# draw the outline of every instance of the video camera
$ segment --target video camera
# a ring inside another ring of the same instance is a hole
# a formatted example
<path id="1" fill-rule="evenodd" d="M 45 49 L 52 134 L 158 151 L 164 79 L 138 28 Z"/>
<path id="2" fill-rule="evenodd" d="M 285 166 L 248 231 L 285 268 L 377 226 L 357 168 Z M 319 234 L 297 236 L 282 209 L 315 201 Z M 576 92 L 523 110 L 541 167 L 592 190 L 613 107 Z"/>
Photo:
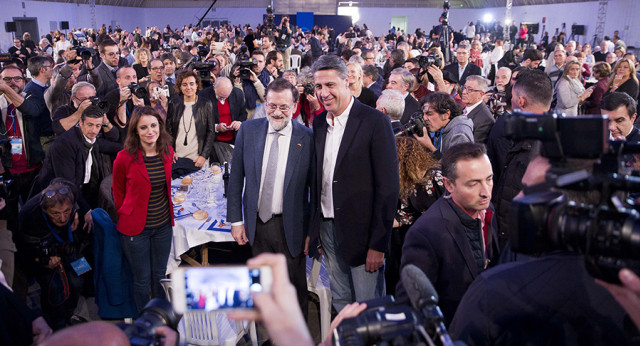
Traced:
<path id="1" fill-rule="evenodd" d="M 334 330 L 332 339 L 333 345 L 429 345 L 452 346 L 453 344 L 444 324 L 444 318 L 438 305 L 438 295 L 425 273 L 413 264 L 408 264 L 402 270 L 401 275 L 402 283 L 412 306 L 397 304 L 392 296 L 387 296 L 366 301 L 367 309 L 356 317 L 346 319 Z"/>
<path id="2" fill-rule="evenodd" d="M 146 304 L 138 318 L 131 325 L 121 324 L 118 325 L 127 336 L 132 346 L 160 345 L 160 338 L 156 333 L 157 327 L 166 326 L 176 330 L 180 317 L 173 310 L 171 304 L 167 300 L 159 298 L 154 298 Z"/>
<path id="3" fill-rule="evenodd" d="M 256 65 L 257 65 L 257 61 L 248 55 L 248 50 L 247 46 L 243 44 L 240 48 L 239 53 L 238 51 L 236 66 L 239 66 L 239 78 L 246 80 L 250 79 L 251 75 L 251 68 Z"/>
<path id="4" fill-rule="evenodd" d="M 189 69 L 195 69 L 198 73 L 200 77 L 203 81 L 210 81 L 211 79 L 210 71 L 214 70 L 218 65 L 218 61 L 216 60 L 211 60 L 204 62 L 193 61 Z"/>
<path id="5" fill-rule="evenodd" d="M 410 119 L 407 123 L 403 125 L 398 129 L 396 130 L 395 135 L 397 137 L 402 136 L 411 137 L 415 134 L 420 137 L 424 137 L 424 128 L 427 126 L 425 120 L 424 120 L 422 111 L 419 111 L 413 114 L 412 114 Z"/>
<path id="6" fill-rule="evenodd" d="M 640 152 L 640 144 L 612 141 L 608 142 L 607 116 L 564 117 L 553 113 L 539 114 L 527 114 L 515 112 L 506 122 L 506 134 L 515 140 L 530 139 L 542 141 L 542 155 L 550 160 L 551 168 L 546 175 L 546 182 L 529 188 L 542 191 L 531 193 L 513 201 L 510 214 L 512 224 L 517 228 L 510 238 L 512 250 L 526 254 L 536 254 L 559 250 L 564 250 L 585 255 L 587 268 L 593 277 L 618 284 L 618 271 L 626 267 L 640 274 L 640 216 L 637 211 L 624 206 L 615 192 L 640 192 L 640 177 L 629 169 L 625 155 L 632 155 L 632 161 L 637 159 Z M 598 204 L 585 204 L 569 200 L 563 193 L 554 191 L 550 188 L 560 188 L 566 190 L 582 191 L 581 196 L 600 194 Z M 585 169 L 576 171 L 568 165 L 568 159 L 590 159 L 594 161 L 592 174 Z M 630 205 L 637 208 L 634 201 Z"/>

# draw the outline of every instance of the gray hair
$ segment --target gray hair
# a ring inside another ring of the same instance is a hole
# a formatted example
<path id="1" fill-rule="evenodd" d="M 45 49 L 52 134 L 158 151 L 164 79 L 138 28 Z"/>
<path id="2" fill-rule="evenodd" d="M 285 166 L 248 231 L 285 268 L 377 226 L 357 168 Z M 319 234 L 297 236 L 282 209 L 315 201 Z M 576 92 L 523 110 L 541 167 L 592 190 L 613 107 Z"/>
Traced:
<path id="1" fill-rule="evenodd" d="M 354 55 L 350 58 L 349 59 L 349 63 L 356 63 L 360 65 L 363 65 L 364 63 L 364 59 L 359 55 Z"/>
<path id="2" fill-rule="evenodd" d="M 53 68 L 53 66 L 54 62 L 52 58 L 48 56 L 33 56 L 35 57 L 31 57 L 28 61 L 28 69 L 32 76 L 37 77 L 40 73 L 40 69 L 48 62 L 49 62 L 51 66 L 49 67 Z"/>
<path id="3" fill-rule="evenodd" d="M 81 81 L 74 84 L 71 91 L 72 97 L 76 97 L 78 91 L 83 88 L 86 87 L 91 88 L 95 93 L 96 91 L 96 89 L 94 85 L 88 82 Z"/>
<path id="4" fill-rule="evenodd" d="M 323 55 L 312 65 L 311 70 L 314 76 L 316 72 L 326 70 L 335 70 L 340 78 L 343 80 L 347 80 L 348 72 L 346 64 L 339 56 L 335 55 Z"/>
<path id="5" fill-rule="evenodd" d="M 490 83 L 489 80 L 481 76 L 477 75 L 472 75 L 467 77 L 466 81 L 471 81 L 475 82 L 478 86 L 478 87 L 484 94 L 488 91 Z"/>
<path id="6" fill-rule="evenodd" d="M 405 101 L 403 96 L 401 92 L 397 90 L 387 89 L 382 92 L 382 93 L 378 99 L 379 106 L 385 109 L 387 114 L 391 120 L 400 120 L 404 112 L 405 105 Z"/>
<path id="7" fill-rule="evenodd" d="M 402 68 L 397 68 L 393 70 L 392 69 L 391 74 L 396 75 L 400 75 L 404 84 L 408 85 L 408 90 L 410 93 L 413 88 L 415 82 L 415 78 L 413 74 L 406 69 Z"/>
<path id="8" fill-rule="evenodd" d="M 226 85 L 230 87 L 233 87 L 233 84 L 229 78 L 225 77 L 218 77 L 214 83 L 214 89 L 218 90 L 217 89 L 222 86 Z"/>

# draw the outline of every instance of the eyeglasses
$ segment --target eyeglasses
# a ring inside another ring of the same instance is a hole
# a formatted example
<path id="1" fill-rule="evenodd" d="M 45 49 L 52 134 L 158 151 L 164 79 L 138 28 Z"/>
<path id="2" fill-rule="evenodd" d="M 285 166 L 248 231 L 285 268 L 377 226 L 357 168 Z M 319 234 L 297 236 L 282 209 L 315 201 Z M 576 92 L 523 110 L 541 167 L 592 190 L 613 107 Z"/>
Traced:
<path id="1" fill-rule="evenodd" d="M 280 106 L 273 104 L 267 104 L 266 106 L 269 111 L 273 112 L 277 109 L 278 109 L 283 113 L 285 113 L 289 111 L 292 107 L 293 106 L 287 105 L 280 105 Z"/>
<path id="2" fill-rule="evenodd" d="M 150 70 L 155 71 L 159 71 L 164 70 L 164 67 L 152 67 L 154 68 L 150 68 Z"/>
<path id="3" fill-rule="evenodd" d="M 69 191 L 70 191 L 68 187 L 61 187 L 60 189 L 56 190 L 49 190 L 45 191 L 44 195 L 48 198 L 52 198 L 53 197 L 57 194 L 65 195 L 69 193 Z"/>
<path id="4" fill-rule="evenodd" d="M 3 81 L 8 83 L 9 82 L 13 80 L 14 82 L 18 82 L 25 79 L 21 76 L 16 76 L 14 77 L 6 77 L 2 78 Z"/>
<path id="5" fill-rule="evenodd" d="M 466 91 L 467 93 L 478 92 L 484 92 L 481 90 L 473 89 L 466 86 L 463 86 L 462 89 L 463 93 L 464 92 Z"/>
<path id="6" fill-rule="evenodd" d="M 108 52 L 110 53 L 105 53 L 106 56 L 110 56 L 110 57 L 114 56 L 119 55 L 119 52 Z"/>

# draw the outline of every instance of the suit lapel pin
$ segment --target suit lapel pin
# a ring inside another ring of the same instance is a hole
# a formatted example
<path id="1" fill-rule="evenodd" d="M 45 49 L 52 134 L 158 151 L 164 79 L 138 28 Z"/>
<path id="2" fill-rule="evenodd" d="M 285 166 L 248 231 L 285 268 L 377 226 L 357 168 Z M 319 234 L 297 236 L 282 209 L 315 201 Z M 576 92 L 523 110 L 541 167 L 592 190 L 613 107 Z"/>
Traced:
<path id="1" fill-rule="evenodd" d="M 298 143 L 296 144 L 300 147 L 302 147 L 302 144 L 300 143 Z"/>

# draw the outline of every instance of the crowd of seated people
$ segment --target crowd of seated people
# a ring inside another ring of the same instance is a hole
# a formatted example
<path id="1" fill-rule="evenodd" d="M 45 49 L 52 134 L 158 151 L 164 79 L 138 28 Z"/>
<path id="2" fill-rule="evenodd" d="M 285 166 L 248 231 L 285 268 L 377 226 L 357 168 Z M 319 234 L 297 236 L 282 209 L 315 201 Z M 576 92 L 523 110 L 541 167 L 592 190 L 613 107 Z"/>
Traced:
<path id="1" fill-rule="evenodd" d="M 399 272 L 411 263 L 423 270 L 440 294 L 446 325 L 452 324 L 455 335 L 470 343 L 493 343 L 481 328 L 465 330 L 468 318 L 455 313 L 460 305 L 472 317 L 481 303 L 465 296 L 468 289 L 481 295 L 493 279 L 507 273 L 500 255 L 507 250 L 514 226 L 509 219 L 510 202 L 527 186 L 527 179 L 543 170 L 538 141 L 512 141 L 506 134 L 506 120 L 516 110 L 534 113 L 554 111 L 570 116 L 608 114 L 611 140 L 640 141 L 636 124 L 639 87 L 637 58 L 616 33 L 592 52 L 590 44 L 565 39 L 562 33 L 538 44 L 528 39 L 526 26 L 508 29 L 511 37 L 504 37 L 502 24 L 487 25 L 472 22 L 445 41 L 441 25 L 411 34 L 395 28 L 377 37 L 363 24 L 338 34 L 332 27 L 316 26 L 307 33 L 284 18 L 275 28 L 228 25 L 217 27 L 137 27 L 129 31 L 116 26 L 50 32 L 34 41 L 28 33 L 15 39 L 0 73 L 0 170 L 3 190 L 0 228 L 3 295 L 25 302 L 31 285 L 40 285 L 39 310 L 19 309 L 24 322 L 2 338 L 19 342 L 24 331 L 44 336 L 84 320 L 74 312 L 80 296 L 94 296 L 105 319 L 133 318 L 151 298 L 165 297 L 158 280 L 164 278 L 174 223 L 169 181 L 200 170 L 206 162 L 231 162 L 236 195 L 228 197 L 233 236 L 238 244 L 266 250 L 264 232 L 272 232 L 281 243 L 273 251 L 284 253 L 293 283 L 299 256 L 325 256 L 336 312 L 354 309 L 348 304 L 393 293 L 399 303 L 410 303 Z M 105 268 L 118 268 L 122 287 L 130 280 L 130 301 L 119 308 L 105 307 L 105 284 Z M 257 186 L 248 180 L 246 144 L 258 149 Z M 602 313 L 617 323 L 624 314 L 618 305 Z M 287 197 L 300 202 L 300 216 L 289 215 Z M 603 288 L 592 284 L 589 289 L 615 304 Z M 267 219 L 260 215 L 264 196 L 269 196 Z M 103 251 L 108 242 L 121 259 L 115 264 L 112 254 Z M 118 232 L 116 239 L 106 236 L 109 223 Z M 284 181 L 304 193 L 288 194 Z M 269 191 L 264 185 L 283 188 L 285 193 Z M 301 310 L 306 313 L 306 300 L 298 296 Z M 299 281 L 294 283 L 298 291 L 307 285 Z M 566 324 L 579 318 L 569 313 Z M 608 341 L 626 336 L 623 330 Z M 101 213 L 111 205 L 112 215 Z"/>

